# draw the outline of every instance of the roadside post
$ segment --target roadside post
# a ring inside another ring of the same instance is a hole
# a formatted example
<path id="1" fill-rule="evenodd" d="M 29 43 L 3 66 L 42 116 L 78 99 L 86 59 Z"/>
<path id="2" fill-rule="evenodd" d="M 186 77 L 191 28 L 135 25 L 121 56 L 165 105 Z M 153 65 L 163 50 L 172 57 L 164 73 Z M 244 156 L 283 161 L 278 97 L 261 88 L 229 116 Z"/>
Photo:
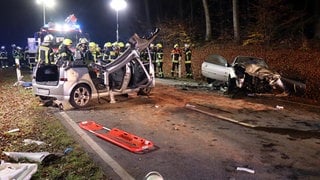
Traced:
<path id="1" fill-rule="evenodd" d="M 178 65 L 178 77 L 181 78 L 181 56 L 179 56 Z"/>
<path id="2" fill-rule="evenodd" d="M 20 66 L 20 57 L 19 56 L 15 56 L 15 62 L 16 70 L 17 78 L 17 82 L 13 85 L 15 86 L 19 85 L 19 84 L 22 80 L 23 77 L 21 73 Z"/>

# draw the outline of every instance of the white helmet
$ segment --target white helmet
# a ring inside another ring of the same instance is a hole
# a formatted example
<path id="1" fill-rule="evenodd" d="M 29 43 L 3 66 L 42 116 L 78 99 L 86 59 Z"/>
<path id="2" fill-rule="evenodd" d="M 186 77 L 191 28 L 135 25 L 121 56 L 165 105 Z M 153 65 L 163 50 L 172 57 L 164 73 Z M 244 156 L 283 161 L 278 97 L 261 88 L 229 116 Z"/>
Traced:
<path id="1" fill-rule="evenodd" d="M 1 49 L 4 50 L 5 48 L 5 46 L 1 46 Z"/>
<path id="2" fill-rule="evenodd" d="M 90 42 L 85 38 L 80 38 L 79 41 L 81 44 L 86 44 Z"/>
<path id="3" fill-rule="evenodd" d="M 52 42 L 54 38 L 53 35 L 49 34 L 45 36 L 44 39 L 44 43 L 51 43 Z"/>
<path id="4" fill-rule="evenodd" d="M 189 48 L 190 46 L 191 45 L 186 43 L 185 46 L 185 48 Z"/>

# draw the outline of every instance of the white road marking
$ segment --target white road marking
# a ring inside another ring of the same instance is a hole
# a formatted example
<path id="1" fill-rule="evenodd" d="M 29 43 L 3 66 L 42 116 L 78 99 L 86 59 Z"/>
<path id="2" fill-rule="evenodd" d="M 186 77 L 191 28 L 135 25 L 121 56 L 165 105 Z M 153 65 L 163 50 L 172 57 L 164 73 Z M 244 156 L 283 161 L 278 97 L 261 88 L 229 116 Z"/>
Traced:
<path id="1" fill-rule="evenodd" d="M 60 114 L 73 129 L 85 140 L 87 144 L 91 146 L 92 148 L 100 157 L 106 163 L 122 178 L 120 179 L 133 180 L 135 179 L 123 168 L 107 153 L 91 138 L 79 127 L 77 123 L 76 123 L 64 112 L 60 112 Z"/>

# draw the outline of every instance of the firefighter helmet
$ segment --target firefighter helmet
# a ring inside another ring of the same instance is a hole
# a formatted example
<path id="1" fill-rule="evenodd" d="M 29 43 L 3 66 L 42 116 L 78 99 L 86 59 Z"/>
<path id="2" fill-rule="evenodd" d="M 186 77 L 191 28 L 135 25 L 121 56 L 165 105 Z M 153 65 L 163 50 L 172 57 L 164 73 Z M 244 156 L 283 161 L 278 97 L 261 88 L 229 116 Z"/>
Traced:
<path id="1" fill-rule="evenodd" d="M 175 43 L 174 48 L 178 48 L 179 46 L 180 45 L 176 44 Z"/>
<path id="2" fill-rule="evenodd" d="M 1 49 L 4 50 L 5 48 L 5 46 L 1 46 Z"/>
<path id="3" fill-rule="evenodd" d="M 163 47 L 161 43 L 158 43 L 156 46 L 156 47 L 161 48 Z"/>
<path id="4" fill-rule="evenodd" d="M 51 43 L 52 42 L 54 38 L 53 35 L 49 34 L 44 37 L 44 41 L 42 42 L 47 43 Z"/>
<path id="5" fill-rule="evenodd" d="M 119 46 L 118 42 L 113 42 L 112 45 L 114 47 L 119 47 Z"/>
<path id="6" fill-rule="evenodd" d="M 63 42 L 64 45 L 68 46 L 72 45 L 72 40 L 70 39 L 64 39 Z"/>
<path id="7" fill-rule="evenodd" d="M 150 45 L 150 48 L 153 48 L 154 46 L 154 44 L 152 42 Z"/>
<path id="8" fill-rule="evenodd" d="M 112 43 L 110 42 L 106 42 L 104 45 L 105 48 L 109 48 L 112 47 Z"/>
<path id="9" fill-rule="evenodd" d="M 96 47 L 96 43 L 94 42 L 90 42 L 89 45 L 89 47 Z"/>
<path id="10" fill-rule="evenodd" d="M 85 38 L 80 38 L 79 41 L 81 44 L 87 44 L 88 42 L 89 41 Z"/>
<path id="11" fill-rule="evenodd" d="M 190 46 L 191 45 L 186 43 L 184 46 L 186 47 L 184 48 L 189 48 Z"/>
<path id="12" fill-rule="evenodd" d="M 123 42 L 119 42 L 118 45 L 121 49 L 122 48 L 125 46 Z"/>

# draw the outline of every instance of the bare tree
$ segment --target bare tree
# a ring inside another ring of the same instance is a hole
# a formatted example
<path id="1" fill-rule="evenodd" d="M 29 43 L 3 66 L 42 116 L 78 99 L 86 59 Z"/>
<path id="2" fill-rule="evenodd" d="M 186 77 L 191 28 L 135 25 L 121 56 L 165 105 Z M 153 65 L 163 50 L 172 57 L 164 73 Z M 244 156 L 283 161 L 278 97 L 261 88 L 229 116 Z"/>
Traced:
<path id="1" fill-rule="evenodd" d="M 238 45 L 240 41 L 239 25 L 239 11 L 238 0 L 232 0 L 233 10 L 233 22 L 234 36 L 234 40 Z"/>
<path id="2" fill-rule="evenodd" d="M 212 33 L 211 28 L 211 23 L 209 10 L 207 0 L 202 0 L 203 5 L 204 9 L 205 16 L 206 26 L 206 31 L 205 40 L 208 41 L 210 40 L 212 35 L 210 34 L 212 34 L 211 31 Z"/>
<path id="3" fill-rule="evenodd" d="M 151 26 L 150 13 L 148 0 L 144 0 L 145 10 L 147 24 L 147 28 L 150 28 Z"/>

